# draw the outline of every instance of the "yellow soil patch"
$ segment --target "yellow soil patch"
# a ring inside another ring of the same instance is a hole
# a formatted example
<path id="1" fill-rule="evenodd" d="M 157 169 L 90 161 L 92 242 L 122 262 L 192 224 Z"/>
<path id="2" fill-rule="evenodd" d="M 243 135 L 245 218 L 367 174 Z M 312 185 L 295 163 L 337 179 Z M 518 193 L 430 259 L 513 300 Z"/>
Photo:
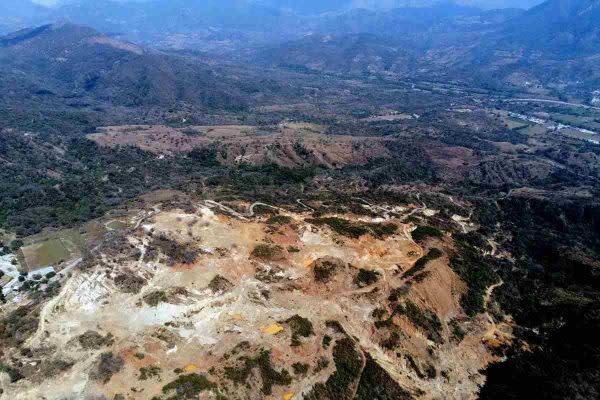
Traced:
<path id="1" fill-rule="evenodd" d="M 243 318 L 241 314 L 234 314 L 232 317 L 233 320 L 237 321 L 241 321 Z"/>
<path id="2" fill-rule="evenodd" d="M 189 372 L 188 373 L 196 371 L 198 368 L 198 366 L 194 364 L 188 364 L 188 365 L 184 367 L 185 372 Z"/>
<path id="3" fill-rule="evenodd" d="M 266 334 L 273 335 L 275 335 L 279 333 L 285 329 L 280 325 L 275 323 L 265 327 L 261 327 L 262 331 Z"/>

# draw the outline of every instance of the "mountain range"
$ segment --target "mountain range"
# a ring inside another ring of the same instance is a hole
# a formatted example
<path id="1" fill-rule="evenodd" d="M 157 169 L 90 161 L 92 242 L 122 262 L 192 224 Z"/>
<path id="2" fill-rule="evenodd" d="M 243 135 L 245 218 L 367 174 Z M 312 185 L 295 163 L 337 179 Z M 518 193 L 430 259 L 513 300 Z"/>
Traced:
<path id="1" fill-rule="evenodd" d="M 374 9 L 356 8 L 367 4 L 339 0 L 298 2 L 269 0 L 254 1 L 240 0 L 157 0 L 142 2 L 100 0 L 95 2 L 75 1 L 49 8 L 29 2 L 4 3 L 0 7 L 0 29 L 8 30 L 19 25 L 49 21 L 70 21 L 96 29 L 115 39 L 139 43 L 150 48 L 206 51 L 228 59 L 266 66 L 300 67 L 325 72 L 358 75 L 422 76 L 443 79 L 465 79 L 491 85 L 512 86 L 543 85 L 553 91 L 564 90 L 591 92 L 597 90 L 600 77 L 598 62 L 600 43 L 600 0 L 549 0 L 526 11 L 513 8 L 486 10 L 473 6 L 474 2 L 391 2 Z"/>
<path id="2" fill-rule="evenodd" d="M 596 0 L 550 0 L 525 12 L 509 9 L 483 12 L 475 8 L 450 4 L 438 5 L 428 8 L 412 8 L 383 11 L 356 10 L 332 17 L 312 35 L 294 41 L 271 47 L 255 55 L 256 59 L 271 65 L 294 64 L 316 70 L 339 73 L 416 75 L 445 79 L 458 77 L 491 85 L 506 84 L 519 87 L 541 84 L 557 90 L 567 87 L 584 87 L 584 91 L 596 90 L 600 83 L 600 73 L 598 61 L 600 54 L 600 2 Z M 370 33 L 369 40 L 359 39 L 358 33 Z M 343 48 L 347 57 L 339 57 Z"/>
<path id="3" fill-rule="evenodd" d="M 113 108 L 126 107 L 132 110 L 151 107 L 165 108 L 174 104 L 185 104 L 198 109 L 242 109 L 245 105 L 239 83 L 235 78 L 219 76 L 215 69 L 197 59 L 168 54 L 112 38 L 87 27 L 69 24 L 54 24 L 19 31 L 0 38 L 0 63 L 3 72 L 0 76 L 0 91 L 5 94 L 0 101 L 3 110 L 39 110 L 41 119 L 50 118 L 62 124 L 81 117 L 82 112 L 99 114 Z M 78 116 L 70 117 L 64 111 L 75 111 Z M 18 113 L 13 112 L 1 115 L 10 118 Z"/>
<path id="4" fill-rule="evenodd" d="M 177 0 L 172 1 L 162 0 L 84 0 L 58 1 L 6 0 L 0 7 L 0 33 L 30 26 L 58 22 L 66 20 L 77 24 L 88 25 L 105 32 L 125 32 L 138 31 L 141 38 L 147 38 L 158 30 L 162 32 L 183 32 L 199 30 L 209 27 L 228 30 L 284 31 L 301 30 L 314 22 L 314 18 L 322 14 L 342 14 L 352 9 L 387 10 L 401 8 L 430 8 L 437 5 L 456 4 L 486 9 L 499 8 L 527 8 L 540 2 L 540 0 L 532 0 L 524 3 L 520 2 L 485 0 L 455 0 L 454 2 L 435 0 L 417 2 L 404 0 L 384 1 L 373 2 L 369 1 L 333 0 L 320 1 L 260 0 L 227 0 L 223 1 Z M 302 16 L 302 22 L 297 21 Z"/>

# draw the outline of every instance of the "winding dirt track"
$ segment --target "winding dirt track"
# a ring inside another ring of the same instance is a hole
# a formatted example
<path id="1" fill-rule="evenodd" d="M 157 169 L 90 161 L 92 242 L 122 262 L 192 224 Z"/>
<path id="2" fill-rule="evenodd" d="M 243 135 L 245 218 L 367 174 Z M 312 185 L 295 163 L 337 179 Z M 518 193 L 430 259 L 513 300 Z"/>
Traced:
<path id="1" fill-rule="evenodd" d="M 485 314 L 490 326 L 486 332 L 483 336 L 484 340 L 489 340 L 494 339 L 497 337 L 505 337 L 507 334 L 499 330 L 496 323 L 492 317 L 489 312 L 489 305 L 493 292 L 495 289 L 504 285 L 504 280 L 499 280 L 501 281 L 488 287 L 484 296 L 484 306 Z"/>
<path id="2" fill-rule="evenodd" d="M 205 200 L 204 203 L 207 207 L 212 208 L 218 208 L 222 211 L 226 212 L 239 219 L 243 220 L 247 220 L 248 218 L 252 218 L 255 214 L 254 210 L 256 206 L 262 206 L 271 208 L 282 211 L 279 207 L 274 206 L 264 203 L 260 202 L 256 202 L 250 205 L 247 212 L 242 214 L 235 210 L 218 202 L 211 200 Z"/>

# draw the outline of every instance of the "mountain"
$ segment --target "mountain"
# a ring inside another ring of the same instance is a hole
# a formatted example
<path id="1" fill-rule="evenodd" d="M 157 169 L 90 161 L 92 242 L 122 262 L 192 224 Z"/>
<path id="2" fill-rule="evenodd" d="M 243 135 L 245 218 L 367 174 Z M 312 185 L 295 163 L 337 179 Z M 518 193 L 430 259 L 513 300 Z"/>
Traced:
<path id="1" fill-rule="evenodd" d="M 429 7 L 402 8 L 383 11 L 361 9 L 324 17 L 315 29 L 316 35 L 278 45 L 254 55 L 254 58 L 269 64 L 296 64 L 309 68 L 339 73 L 372 74 L 402 73 L 440 79 L 457 78 L 497 86 L 514 86 L 524 88 L 540 85 L 551 91 L 567 90 L 589 94 L 598 87 L 600 80 L 600 0 L 550 0 L 527 11 L 512 9 L 482 11 L 477 8 L 442 2 Z M 410 59 L 402 57 L 390 62 L 393 53 L 389 49 L 399 49 L 411 55 Z M 376 36 L 379 40 L 357 40 L 360 35 L 366 33 Z M 331 37 L 335 38 L 336 47 L 328 45 Z M 345 54 L 356 57 L 341 57 Z"/>
<path id="2" fill-rule="evenodd" d="M 246 47 L 297 39 L 308 33 L 316 31 L 321 32 L 343 29 L 358 33 L 388 34 L 406 26 L 413 29 L 428 30 L 427 21 L 446 20 L 457 16 L 474 17 L 480 12 L 480 3 L 467 1 L 456 2 L 433 0 L 421 2 L 407 1 L 402 2 L 396 1 L 373 4 L 347 0 L 301 1 L 279 0 L 166 0 L 131 1 L 123 0 L 78 0 L 55 2 L 53 7 L 43 7 L 28 0 L 21 3 L 0 5 L 0 27 L 4 33 L 26 27 L 67 21 L 76 24 L 88 26 L 109 34 L 117 34 L 128 40 L 162 47 L 191 48 L 221 52 L 218 47 L 235 50 Z M 390 18 L 382 17 L 383 11 L 392 13 Z"/>
<path id="3" fill-rule="evenodd" d="M 459 5 L 471 6 L 487 10 L 494 9 L 517 8 L 524 9 L 528 9 L 541 3 L 544 0 L 456 0 L 452 1 L 434 0 L 354 0 L 352 4 L 354 8 L 385 9 L 404 8 L 427 7 L 431 7 L 441 3 L 453 3 Z"/>
<path id="4" fill-rule="evenodd" d="M 244 105 L 232 80 L 216 76 L 213 70 L 196 60 L 169 55 L 108 37 L 90 28 L 67 24 L 57 24 L 19 31 L 0 38 L 0 66 L 3 72 L 0 82 L 0 89 L 4 93 L 10 93 L 13 99 L 34 99 L 38 96 L 51 97 L 53 107 L 75 98 L 81 103 L 97 102 L 130 107 L 171 105 L 180 102 L 203 108 L 238 108 Z"/>
<path id="5" fill-rule="evenodd" d="M 532 50 L 542 50 L 546 52 L 550 52 L 554 55 L 569 57 L 576 55 L 591 54 L 599 52 L 600 46 L 600 0 L 551 0 L 531 9 L 505 26 L 500 34 L 501 44 L 507 47 L 511 44 L 522 46 Z"/>
<path id="6" fill-rule="evenodd" d="M 404 73 L 410 70 L 414 64 L 414 56 L 403 48 L 398 42 L 367 33 L 362 34 L 334 35 L 313 35 L 266 50 L 259 55 L 259 59 L 269 64 L 283 66 L 289 68 L 296 68 L 355 75 L 360 75 L 367 72 L 381 72 Z"/>
<path id="7" fill-rule="evenodd" d="M 493 76 L 497 79 L 519 86 L 526 86 L 532 84 L 541 84 L 552 88 L 565 87 L 590 92 L 596 89 L 600 82 L 600 0 L 550 0 L 501 25 L 495 30 L 462 48 L 462 56 L 458 58 L 452 56 L 457 53 L 455 49 L 440 49 L 430 54 L 429 61 L 444 60 L 444 65 L 438 64 L 440 68 L 453 68 L 466 75 Z M 450 63 L 445 61 L 452 59 Z"/>
<path id="8" fill-rule="evenodd" d="M 452 48 L 457 44 L 475 40 L 501 24 L 521 14 L 520 10 L 511 9 L 488 11 L 483 11 L 477 8 L 449 3 L 439 3 L 429 7 L 419 7 L 399 8 L 385 11 L 379 10 L 356 9 L 340 14 L 324 16 L 314 28 L 314 34 L 253 53 L 252 59 L 271 65 L 294 65 L 323 71 L 348 74 L 391 73 L 409 73 L 417 68 L 419 61 L 432 48 Z"/>
<path id="9" fill-rule="evenodd" d="M 349 9 L 351 5 L 349 0 L 306 0 L 302 1 L 290 0 L 265 0 L 257 3 L 267 5 L 272 8 L 292 11 L 297 14 L 302 15 L 316 15 L 327 12 L 340 12 L 338 11 Z"/>

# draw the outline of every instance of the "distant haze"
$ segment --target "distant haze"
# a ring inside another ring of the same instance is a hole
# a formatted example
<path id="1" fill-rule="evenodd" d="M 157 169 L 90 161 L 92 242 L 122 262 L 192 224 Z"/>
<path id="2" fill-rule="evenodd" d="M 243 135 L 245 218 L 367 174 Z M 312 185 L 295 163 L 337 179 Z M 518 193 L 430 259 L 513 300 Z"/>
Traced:
<path id="1" fill-rule="evenodd" d="M 445 2 L 438 0 L 349 0 L 348 2 L 352 7 L 363 8 L 384 9 L 400 7 L 419 7 L 430 6 L 436 3 Z M 451 2 L 467 5 L 470 5 L 486 9 L 501 8 L 522 8 L 527 9 L 543 2 L 543 0 L 456 0 Z M 36 3 L 47 6 L 53 6 L 81 1 L 82 2 L 93 2 L 97 0 L 32 0 Z M 290 4 L 289 0 L 269 1 L 270 5 L 280 3 L 284 6 Z M 123 2 L 136 2 L 151 1 L 153 0 L 115 0 Z M 260 0 L 248 0 L 249 3 L 264 3 Z M 302 0 L 296 0 L 299 2 Z"/>
<path id="2" fill-rule="evenodd" d="M 427 7 L 444 1 L 436 0 L 353 0 L 353 7 L 384 9 L 403 7 Z M 486 9 L 503 8 L 517 8 L 528 9 L 541 3 L 545 0 L 457 0 L 453 1 L 447 1 L 459 4 L 474 6 Z"/>

